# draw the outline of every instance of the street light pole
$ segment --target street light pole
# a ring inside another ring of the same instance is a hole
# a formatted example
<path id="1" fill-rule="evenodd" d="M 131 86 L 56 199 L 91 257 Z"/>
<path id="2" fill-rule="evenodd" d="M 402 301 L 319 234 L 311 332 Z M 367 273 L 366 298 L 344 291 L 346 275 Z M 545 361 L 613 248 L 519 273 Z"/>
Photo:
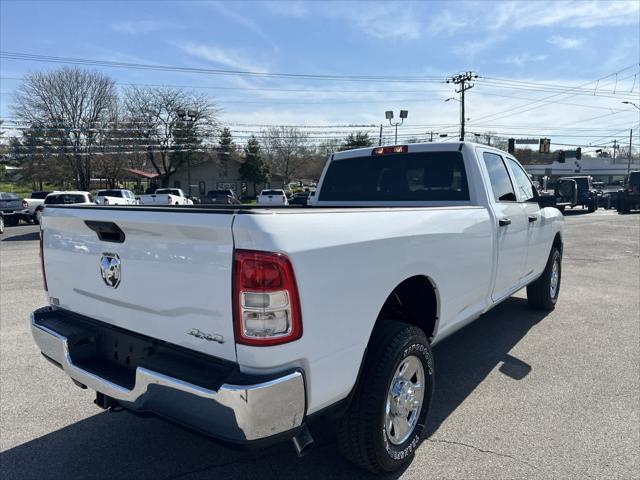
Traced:
<path id="1" fill-rule="evenodd" d="M 629 174 L 630 173 L 632 157 L 632 129 L 630 129 L 629 138 L 629 144 L 628 161 L 627 174 Z"/>
<path id="2" fill-rule="evenodd" d="M 408 115 L 408 110 L 400 110 L 400 117 L 401 121 L 399 122 L 392 122 L 393 116 L 394 116 L 393 111 L 386 111 L 385 114 L 386 119 L 388 119 L 391 126 L 395 126 L 395 140 L 394 144 L 398 145 L 397 144 L 397 128 L 398 126 L 403 124 L 405 118 L 406 119 Z"/>
<path id="3" fill-rule="evenodd" d="M 628 164 L 627 173 L 628 174 L 629 174 L 631 166 L 632 152 L 632 129 L 630 129 L 629 140 Z M 622 101 L 623 104 L 628 104 L 633 106 L 639 110 L 640 110 L 640 105 L 639 107 L 636 103 L 629 101 Z M 615 148 L 614 150 L 614 155 L 615 153 Z"/>
<path id="4" fill-rule="evenodd" d="M 179 110 L 177 113 L 178 116 L 185 125 L 187 130 L 192 126 L 195 120 L 196 116 L 196 112 L 191 111 Z M 187 153 L 187 170 L 188 192 L 188 196 L 190 199 L 192 195 L 191 182 L 191 143 L 189 143 Z"/>

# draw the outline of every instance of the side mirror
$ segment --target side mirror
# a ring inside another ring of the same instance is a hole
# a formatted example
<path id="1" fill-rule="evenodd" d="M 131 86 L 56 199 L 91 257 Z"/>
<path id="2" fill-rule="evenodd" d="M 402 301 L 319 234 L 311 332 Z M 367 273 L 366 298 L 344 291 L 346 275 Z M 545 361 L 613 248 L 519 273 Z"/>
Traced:
<path id="1" fill-rule="evenodd" d="M 540 208 L 551 207 L 556 207 L 557 200 L 555 195 L 540 195 L 537 199 Z"/>

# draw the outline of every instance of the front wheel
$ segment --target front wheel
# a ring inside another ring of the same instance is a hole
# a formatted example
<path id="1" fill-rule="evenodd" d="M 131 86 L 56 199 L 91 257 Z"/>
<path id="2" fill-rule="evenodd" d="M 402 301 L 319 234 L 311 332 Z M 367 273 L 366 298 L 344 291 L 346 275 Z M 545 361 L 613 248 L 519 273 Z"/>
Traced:
<path id="1" fill-rule="evenodd" d="M 534 308 L 545 310 L 554 310 L 559 295 L 561 279 L 561 266 L 562 256 L 560 250 L 554 246 L 551 251 L 546 267 L 541 276 L 535 281 L 527 286 L 527 296 L 529 305 Z"/>
<path id="2" fill-rule="evenodd" d="M 348 410 L 338 426 L 338 445 L 341 452 L 347 459 L 359 466 L 375 473 L 390 472 L 397 470 L 409 463 L 419 444 L 432 397 L 434 372 L 433 359 L 428 339 L 422 330 L 412 325 L 388 320 L 375 328 L 368 349 L 363 372 Z"/>

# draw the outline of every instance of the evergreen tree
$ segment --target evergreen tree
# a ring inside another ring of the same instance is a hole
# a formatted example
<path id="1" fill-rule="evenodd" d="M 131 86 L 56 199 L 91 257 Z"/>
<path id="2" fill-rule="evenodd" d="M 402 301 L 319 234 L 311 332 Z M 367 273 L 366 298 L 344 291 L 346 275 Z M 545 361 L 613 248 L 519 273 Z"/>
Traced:
<path id="1" fill-rule="evenodd" d="M 269 177 L 269 169 L 262 156 L 260 144 L 256 137 L 252 135 L 249 139 L 245 151 L 246 161 L 240 166 L 239 171 L 242 179 L 253 183 L 253 191 L 256 192 L 256 183 L 264 183 L 268 181 Z"/>
<path id="2" fill-rule="evenodd" d="M 340 150 L 347 150 L 372 146 L 372 141 L 367 132 L 356 132 L 355 134 L 351 133 L 345 138 L 343 144 L 340 148 Z"/>

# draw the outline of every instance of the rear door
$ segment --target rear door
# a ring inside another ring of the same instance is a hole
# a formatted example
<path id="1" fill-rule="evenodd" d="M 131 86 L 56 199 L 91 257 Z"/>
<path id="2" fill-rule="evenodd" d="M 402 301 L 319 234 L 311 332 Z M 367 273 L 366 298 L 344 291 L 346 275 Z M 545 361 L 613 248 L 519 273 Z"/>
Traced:
<path id="1" fill-rule="evenodd" d="M 162 212 L 126 207 L 53 208 L 48 208 L 43 219 L 45 268 L 50 298 L 63 308 L 122 328 L 231 361 L 236 359 L 232 317 L 232 271 L 233 243 L 231 226 L 234 215 L 214 212 L 199 213 L 169 210 Z M 116 228 L 124 233 L 124 241 L 118 241 Z M 117 269 L 119 264 L 119 278 L 112 272 Z M 101 228 L 108 234 L 98 234 Z"/>
<path id="2" fill-rule="evenodd" d="M 492 207 L 496 217 L 496 230 L 497 260 L 494 286 L 492 293 L 492 299 L 496 301 L 511 293 L 525 273 L 528 229 L 528 220 L 524 211 L 518 201 L 514 187 L 503 157 L 495 152 L 481 151 L 483 162 L 487 171 L 491 189 L 490 196 L 493 200 Z"/>

